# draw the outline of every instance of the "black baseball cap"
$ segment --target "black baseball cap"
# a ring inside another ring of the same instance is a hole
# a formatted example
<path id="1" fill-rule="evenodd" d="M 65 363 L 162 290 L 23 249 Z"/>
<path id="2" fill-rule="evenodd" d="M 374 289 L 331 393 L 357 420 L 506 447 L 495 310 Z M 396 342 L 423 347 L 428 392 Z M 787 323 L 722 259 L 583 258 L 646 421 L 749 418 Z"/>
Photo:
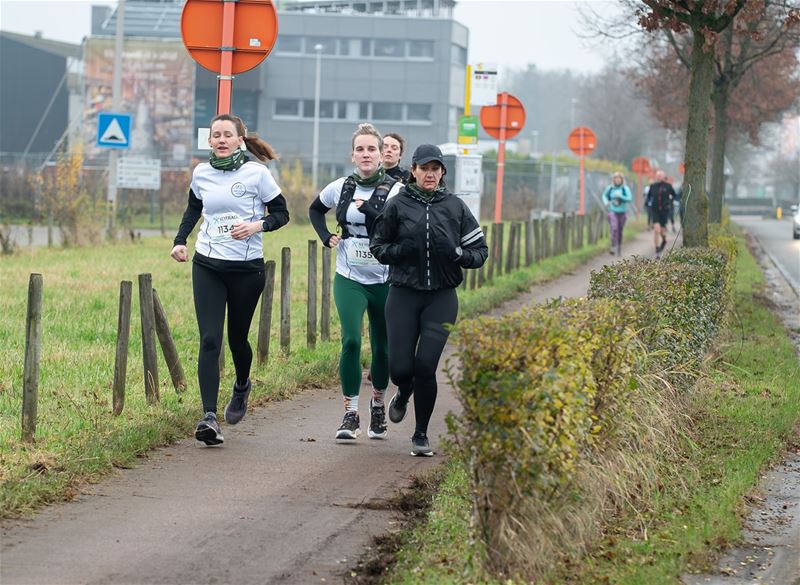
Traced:
<path id="1" fill-rule="evenodd" d="M 439 162 L 446 171 L 442 153 L 438 146 L 430 144 L 422 144 L 416 148 L 412 156 L 412 165 L 422 165 L 434 161 Z"/>

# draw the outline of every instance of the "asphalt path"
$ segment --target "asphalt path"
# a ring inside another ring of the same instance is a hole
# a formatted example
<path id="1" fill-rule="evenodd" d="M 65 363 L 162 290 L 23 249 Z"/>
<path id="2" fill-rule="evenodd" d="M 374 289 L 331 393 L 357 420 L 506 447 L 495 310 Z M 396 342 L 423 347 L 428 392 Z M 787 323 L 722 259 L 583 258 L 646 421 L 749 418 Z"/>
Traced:
<path id="1" fill-rule="evenodd" d="M 753 216 L 734 216 L 731 220 L 740 225 L 751 235 L 756 238 L 767 255 L 791 286 L 797 295 L 800 296 L 800 240 L 794 240 L 792 236 L 792 221 L 791 217 L 780 220 L 774 219 L 765 219 Z"/>
<path id="2" fill-rule="evenodd" d="M 289 584 L 338 583 L 375 536 L 391 531 L 396 520 L 385 501 L 410 483 L 413 476 L 442 462 L 442 457 L 412 458 L 409 454 L 414 411 L 400 425 L 391 425 L 387 441 L 368 440 L 365 433 L 353 443 L 337 444 L 332 437 L 343 415 L 339 388 L 311 389 L 292 399 L 251 410 L 239 426 L 222 426 L 226 444 L 219 448 L 205 448 L 189 438 L 149 453 L 135 469 L 120 471 L 71 502 L 48 507 L 31 520 L 0 523 L 0 584 L 23 584 L 263 583 Z M 495 315 L 555 297 L 585 296 L 592 271 L 617 258 L 604 254 L 569 275 L 536 287 L 495 311 Z M 443 370 L 453 353 L 449 346 L 439 368 L 439 395 L 430 430 L 434 450 L 445 432 L 444 413 L 460 409 Z M 652 234 L 645 232 L 624 247 L 625 254 L 652 255 Z M 362 386 L 362 430 L 367 425 L 368 387 Z"/>

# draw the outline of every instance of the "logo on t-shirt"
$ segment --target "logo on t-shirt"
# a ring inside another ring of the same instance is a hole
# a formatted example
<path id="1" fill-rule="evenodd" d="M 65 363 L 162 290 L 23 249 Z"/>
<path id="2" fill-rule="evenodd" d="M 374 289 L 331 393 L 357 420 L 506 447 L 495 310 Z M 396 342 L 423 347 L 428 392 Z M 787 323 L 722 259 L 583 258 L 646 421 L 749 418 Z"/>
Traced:
<path id="1" fill-rule="evenodd" d="M 235 182 L 231 187 L 231 193 L 236 197 L 242 197 L 246 192 L 246 188 L 244 184 L 240 182 Z"/>

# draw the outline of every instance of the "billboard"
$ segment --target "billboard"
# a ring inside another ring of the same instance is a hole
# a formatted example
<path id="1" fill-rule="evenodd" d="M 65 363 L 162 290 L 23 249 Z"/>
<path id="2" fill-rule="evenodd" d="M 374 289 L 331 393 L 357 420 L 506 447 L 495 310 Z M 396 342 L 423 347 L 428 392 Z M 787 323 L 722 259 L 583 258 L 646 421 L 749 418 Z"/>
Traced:
<path id="1" fill-rule="evenodd" d="M 131 114 L 132 118 L 129 155 L 160 159 L 165 168 L 184 168 L 189 165 L 193 146 L 194 81 L 195 65 L 180 40 L 142 39 L 126 38 L 123 51 L 121 86 L 121 105 L 115 109 L 112 105 L 114 38 L 88 38 L 85 45 L 85 91 L 84 130 L 85 156 L 88 163 L 105 164 L 108 152 L 96 145 L 99 113 L 115 111 Z"/>

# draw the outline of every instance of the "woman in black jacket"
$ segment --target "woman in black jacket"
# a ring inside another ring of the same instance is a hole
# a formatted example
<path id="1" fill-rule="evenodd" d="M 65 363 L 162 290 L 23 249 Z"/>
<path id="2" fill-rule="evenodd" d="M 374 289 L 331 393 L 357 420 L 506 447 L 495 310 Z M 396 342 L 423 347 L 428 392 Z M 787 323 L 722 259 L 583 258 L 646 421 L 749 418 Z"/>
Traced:
<path id="1" fill-rule="evenodd" d="M 446 172 L 441 151 L 436 145 L 421 145 L 413 152 L 410 182 L 393 198 L 389 200 L 375 222 L 370 245 L 371 252 L 379 262 L 389 265 L 390 288 L 386 305 L 390 377 L 399 388 L 389 404 L 389 419 L 396 424 L 404 419 L 409 399 L 413 394 L 416 423 L 411 454 L 415 456 L 433 456 L 427 435 L 427 427 L 433 411 L 437 393 L 436 370 L 449 334 L 446 324 L 455 324 L 458 310 L 457 288 L 463 279 L 462 268 L 480 268 L 487 258 L 488 250 L 481 228 L 467 206 L 457 197 L 447 191 L 443 179 Z"/>

